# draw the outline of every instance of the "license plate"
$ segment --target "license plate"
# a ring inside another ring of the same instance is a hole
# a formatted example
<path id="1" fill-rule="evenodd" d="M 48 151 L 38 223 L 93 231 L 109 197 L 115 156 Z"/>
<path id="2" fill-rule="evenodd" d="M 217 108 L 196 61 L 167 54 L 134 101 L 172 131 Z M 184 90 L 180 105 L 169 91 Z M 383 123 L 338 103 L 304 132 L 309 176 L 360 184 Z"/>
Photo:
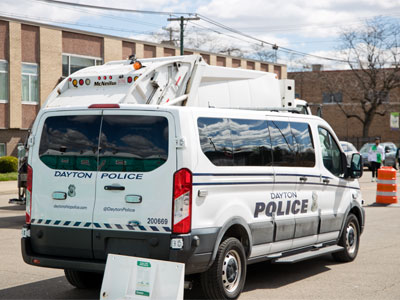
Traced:
<path id="1" fill-rule="evenodd" d="M 21 232 L 22 234 L 22 238 L 25 238 L 30 237 L 30 229 L 24 228 L 22 228 L 22 232 Z"/>

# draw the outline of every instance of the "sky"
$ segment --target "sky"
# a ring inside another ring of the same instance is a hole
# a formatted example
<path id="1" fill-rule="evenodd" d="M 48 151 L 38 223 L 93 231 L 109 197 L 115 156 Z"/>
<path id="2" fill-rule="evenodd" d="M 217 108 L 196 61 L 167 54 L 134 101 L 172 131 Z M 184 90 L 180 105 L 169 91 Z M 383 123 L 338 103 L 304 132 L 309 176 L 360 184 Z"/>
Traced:
<path id="1" fill-rule="evenodd" d="M 344 58 L 340 52 L 340 34 L 345 30 L 362 25 L 365 21 L 378 16 L 394 21 L 400 19 L 400 0 L 287 0 L 283 1 L 269 0 L 253 0 L 249 1 L 237 0 L 147 0 L 140 1 L 128 0 L 111 1 L 107 0 L 60 0 L 66 2 L 136 10 L 164 12 L 166 14 L 149 14 L 93 9 L 64 5 L 50 1 L 36 0 L 0 0 L 0 16 L 10 17 L 111 35 L 158 42 L 169 39 L 168 33 L 164 28 L 173 28 L 173 39 L 179 39 L 179 23 L 167 19 L 181 16 L 192 17 L 198 14 L 202 20 L 187 22 L 185 26 L 185 46 L 206 51 L 239 54 L 252 58 L 261 59 L 257 52 L 277 53 L 267 59 L 288 65 L 291 69 L 309 68 L 311 64 L 322 64 L 325 69 L 338 69 L 345 68 L 344 64 L 309 56 L 302 56 L 284 51 L 284 48 L 319 56 L 337 59 Z M 214 21 L 246 35 L 239 35 L 217 26 Z M 279 46 L 277 51 L 271 50 L 271 44 Z"/>

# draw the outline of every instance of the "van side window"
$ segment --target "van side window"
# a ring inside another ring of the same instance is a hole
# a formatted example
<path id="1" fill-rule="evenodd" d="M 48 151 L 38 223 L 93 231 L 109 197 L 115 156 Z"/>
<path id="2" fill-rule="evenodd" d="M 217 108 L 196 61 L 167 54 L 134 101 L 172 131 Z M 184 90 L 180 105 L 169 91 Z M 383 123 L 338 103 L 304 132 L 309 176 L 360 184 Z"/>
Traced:
<path id="1" fill-rule="evenodd" d="M 290 122 L 291 130 L 297 147 L 296 166 L 303 167 L 315 167 L 315 152 L 310 128 L 307 123 L 294 122 Z"/>
<path id="2" fill-rule="evenodd" d="M 101 121 L 101 116 L 86 115 L 84 116 L 66 116 L 48 117 L 45 121 L 40 141 L 39 152 L 40 160 L 51 169 L 69 170 L 96 171 L 97 167 L 97 162 L 98 140 Z"/>
<path id="3" fill-rule="evenodd" d="M 233 148 L 234 166 L 272 166 L 272 151 L 268 125 L 267 121 L 263 120 L 230 119 L 231 136 L 233 143 Z"/>
<path id="4" fill-rule="evenodd" d="M 153 116 L 144 116 L 120 115 L 116 116 L 110 115 L 104 115 L 100 137 L 99 171 L 128 172 L 145 172 L 154 170 L 166 162 L 168 155 L 168 133 L 168 121 L 165 117 Z"/>
<path id="5" fill-rule="evenodd" d="M 326 129 L 319 127 L 318 132 L 319 132 L 319 136 L 321 147 L 323 162 L 325 168 L 329 170 L 332 174 L 336 176 L 340 176 L 343 171 L 341 157 L 341 152 L 333 137 Z"/>
<path id="6" fill-rule="evenodd" d="M 198 118 L 198 126 L 200 141 L 201 148 L 203 152 L 214 165 L 219 166 L 234 166 L 233 157 L 233 148 L 230 129 L 229 123 L 229 119 L 215 118 Z"/>
<path id="7" fill-rule="evenodd" d="M 289 122 L 283 121 L 268 121 L 271 136 L 273 155 L 273 166 L 294 166 L 296 161 L 296 150 Z"/>

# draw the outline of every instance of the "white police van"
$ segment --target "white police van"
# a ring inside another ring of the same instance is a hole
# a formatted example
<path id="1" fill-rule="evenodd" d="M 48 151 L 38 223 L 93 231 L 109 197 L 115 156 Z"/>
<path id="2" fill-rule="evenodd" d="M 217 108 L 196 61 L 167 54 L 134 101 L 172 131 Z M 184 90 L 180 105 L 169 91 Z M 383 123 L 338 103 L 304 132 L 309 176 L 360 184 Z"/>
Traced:
<path id="1" fill-rule="evenodd" d="M 92 287 L 100 282 L 108 253 L 183 262 L 186 274 L 201 273 L 201 283 L 207 297 L 215 299 L 232 299 L 238 297 L 245 283 L 247 264 L 268 260 L 278 263 L 290 263 L 329 253 L 338 261 L 351 261 L 357 256 L 360 236 L 363 230 L 365 217 L 357 178 L 363 174 L 360 154 L 354 154 L 349 167 L 332 128 L 319 117 L 296 114 L 246 110 L 105 103 L 96 104 L 94 99 L 89 105 L 83 101 L 82 105 L 47 107 L 40 111 L 33 126 L 29 144 L 26 224 L 23 229 L 22 250 L 24 261 L 32 265 L 64 269 L 69 282 L 79 288 Z"/>

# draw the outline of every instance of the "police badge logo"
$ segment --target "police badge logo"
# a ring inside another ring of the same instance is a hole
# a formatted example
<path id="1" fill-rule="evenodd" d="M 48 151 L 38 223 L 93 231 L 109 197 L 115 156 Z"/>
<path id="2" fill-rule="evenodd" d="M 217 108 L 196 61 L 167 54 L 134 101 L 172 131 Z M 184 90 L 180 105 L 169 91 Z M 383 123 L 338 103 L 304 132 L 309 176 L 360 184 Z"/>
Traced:
<path id="1" fill-rule="evenodd" d="M 317 203 L 318 197 L 317 195 L 314 191 L 312 194 L 312 200 L 311 211 L 314 212 L 318 209 L 318 201 Z"/>
<path id="2" fill-rule="evenodd" d="M 70 186 L 69 184 L 68 191 L 68 195 L 69 197 L 73 197 L 76 196 L 76 188 L 75 186 L 71 184 Z"/>

